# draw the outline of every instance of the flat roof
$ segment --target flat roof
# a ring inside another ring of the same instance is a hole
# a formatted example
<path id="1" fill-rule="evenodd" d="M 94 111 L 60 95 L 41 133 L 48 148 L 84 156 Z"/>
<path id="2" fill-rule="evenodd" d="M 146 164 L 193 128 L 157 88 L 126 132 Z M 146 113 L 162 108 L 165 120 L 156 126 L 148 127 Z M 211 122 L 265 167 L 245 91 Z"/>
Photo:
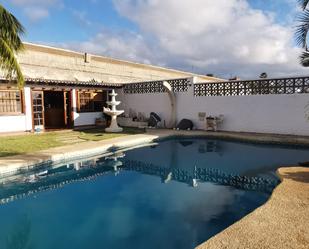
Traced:
<path id="1" fill-rule="evenodd" d="M 82 58 L 84 57 L 86 53 L 90 54 L 92 60 L 100 61 L 117 64 L 125 64 L 129 66 L 131 66 L 148 69 L 152 69 L 164 72 L 168 72 L 182 74 L 185 76 L 198 77 L 206 80 L 213 81 L 220 81 L 225 80 L 220 78 L 197 74 L 190 72 L 183 71 L 169 68 L 162 67 L 149 64 L 138 63 L 125 60 L 117 59 L 100 55 L 96 55 L 89 53 L 86 52 L 84 53 L 71 50 L 45 45 L 32 43 L 28 42 L 24 42 L 25 48 L 33 51 L 46 52 L 48 53 L 61 55 L 68 56 L 75 56 Z"/>

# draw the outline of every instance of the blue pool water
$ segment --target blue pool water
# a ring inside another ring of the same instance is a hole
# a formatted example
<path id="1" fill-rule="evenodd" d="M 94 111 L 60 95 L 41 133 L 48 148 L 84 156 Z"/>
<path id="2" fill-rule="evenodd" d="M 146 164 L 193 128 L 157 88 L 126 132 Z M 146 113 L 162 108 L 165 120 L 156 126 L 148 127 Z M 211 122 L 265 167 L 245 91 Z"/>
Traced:
<path id="1" fill-rule="evenodd" d="M 161 142 L 156 145 L 120 152 L 110 156 L 94 158 L 83 161 L 46 167 L 36 171 L 0 178 L 0 195 L 0 248 L 11 249 L 15 248 L 32 249 L 65 249 L 69 248 L 80 249 L 104 248 L 111 249 L 144 248 L 191 249 L 224 229 L 266 202 L 278 181 L 274 172 L 278 166 L 294 164 L 300 161 L 309 161 L 308 149 L 267 146 L 203 139 L 174 139 Z"/>

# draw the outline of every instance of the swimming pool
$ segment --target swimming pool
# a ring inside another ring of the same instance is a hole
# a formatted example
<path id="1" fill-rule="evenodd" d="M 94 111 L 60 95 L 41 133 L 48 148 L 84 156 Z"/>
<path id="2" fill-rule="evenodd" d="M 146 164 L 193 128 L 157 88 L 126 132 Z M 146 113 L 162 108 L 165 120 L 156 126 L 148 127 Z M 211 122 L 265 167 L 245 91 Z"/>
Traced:
<path id="1" fill-rule="evenodd" d="M 0 197 L 0 218 L 0 248 L 16 248 L 17 244 L 24 248 L 111 248 L 115 249 L 130 248 L 193 248 L 229 226 L 267 201 L 272 191 L 278 183 L 275 171 L 277 167 L 309 160 L 308 149 L 300 148 L 267 146 L 206 139 L 183 139 L 178 138 L 164 141 L 144 147 L 80 161 L 51 166 L 34 171 L 1 178 Z"/>

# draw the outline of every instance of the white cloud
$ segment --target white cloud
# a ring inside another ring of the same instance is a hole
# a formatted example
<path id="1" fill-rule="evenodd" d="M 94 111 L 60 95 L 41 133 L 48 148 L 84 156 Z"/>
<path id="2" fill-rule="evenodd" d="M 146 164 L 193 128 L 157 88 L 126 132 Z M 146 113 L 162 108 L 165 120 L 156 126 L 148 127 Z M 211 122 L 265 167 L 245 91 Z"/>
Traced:
<path id="1" fill-rule="evenodd" d="M 97 54 L 101 54 L 106 56 L 144 63 L 148 64 L 152 62 L 156 63 L 159 61 L 153 50 L 148 46 L 149 42 L 145 40 L 143 36 L 132 32 L 122 31 L 124 32 L 116 32 L 108 30 L 104 30 L 88 41 L 82 42 L 76 42 L 57 44 L 63 47 L 81 51 L 82 52 L 87 52 Z"/>
<path id="2" fill-rule="evenodd" d="M 47 9 L 39 7 L 26 7 L 24 10 L 25 15 L 31 20 L 29 21 L 36 22 L 49 16 L 49 13 Z"/>
<path id="3" fill-rule="evenodd" d="M 57 0 L 10 0 L 12 3 L 18 6 L 36 5 L 42 5 L 49 6 L 57 3 L 59 1 Z"/>
<path id="4" fill-rule="evenodd" d="M 93 24 L 88 17 L 88 15 L 86 11 L 71 10 L 73 15 L 79 23 L 80 24 L 83 26 L 88 26 L 88 27 L 92 25 Z"/>
<path id="5" fill-rule="evenodd" d="M 167 0 L 163 1 L 155 0 L 114 0 L 115 5 L 120 14 L 137 24 L 145 35 L 150 34 L 155 37 L 162 50 L 169 56 L 165 59 L 172 67 L 176 60 L 182 60 L 184 66 L 197 68 L 201 72 L 214 72 L 218 74 L 231 75 L 235 74 L 250 77 L 257 75 L 262 71 L 267 71 L 270 75 L 295 74 L 304 70 L 298 65 L 298 49 L 293 47 L 293 33 L 292 28 L 283 26 L 274 22 L 274 13 L 268 13 L 251 8 L 246 0 L 193 0 L 189 1 Z"/>
<path id="6" fill-rule="evenodd" d="M 24 14 L 27 16 L 30 21 L 35 22 L 36 22 L 42 19 L 49 17 L 50 13 L 49 12 L 51 8 L 61 8 L 64 6 L 62 0 L 10 0 L 12 4 L 19 7 L 23 9 Z"/>
<path id="7" fill-rule="evenodd" d="M 213 73 L 219 76 L 228 77 L 237 75 L 243 78 L 255 78 L 262 72 L 267 72 L 270 77 L 305 74 L 308 70 L 301 67 L 298 62 L 298 56 L 300 52 L 293 44 L 293 30 L 291 26 L 275 23 L 275 13 L 254 9 L 250 6 L 246 0 L 192 0 L 188 1 L 170 0 L 113 0 L 116 9 L 120 15 L 130 20 L 138 26 L 139 32 L 122 32 L 118 33 L 105 30 L 85 42 L 66 44 L 66 47 L 78 48 L 82 50 L 135 61 L 154 64 L 202 73 Z"/>

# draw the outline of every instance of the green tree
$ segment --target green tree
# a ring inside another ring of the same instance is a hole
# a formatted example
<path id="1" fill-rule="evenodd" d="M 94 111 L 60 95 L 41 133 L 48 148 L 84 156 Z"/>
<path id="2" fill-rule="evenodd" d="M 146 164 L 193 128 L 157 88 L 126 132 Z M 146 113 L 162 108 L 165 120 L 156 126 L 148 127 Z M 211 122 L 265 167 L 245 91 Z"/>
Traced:
<path id="1" fill-rule="evenodd" d="M 8 11 L 0 4 L 0 68 L 7 73 L 7 78 L 15 77 L 17 81 L 18 86 L 21 87 L 24 85 L 24 78 L 22 72 L 15 55 L 17 52 L 23 50 L 23 44 L 21 40 L 20 35 L 24 34 L 25 30 L 21 23 Z"/>

